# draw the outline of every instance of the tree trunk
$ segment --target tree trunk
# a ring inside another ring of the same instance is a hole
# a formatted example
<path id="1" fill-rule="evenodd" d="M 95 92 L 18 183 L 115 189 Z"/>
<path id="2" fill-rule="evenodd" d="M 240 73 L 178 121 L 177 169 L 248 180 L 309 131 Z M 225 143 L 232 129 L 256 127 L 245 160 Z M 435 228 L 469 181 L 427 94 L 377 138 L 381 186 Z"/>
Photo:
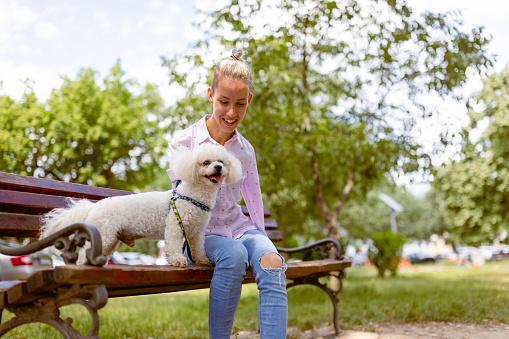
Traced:
<path id="1" fill-rule="evenodd" d="M 354 185 L 354 175 L 353 168 L 354 162 L 352 161 L 350 165 L 350 170 L 347 182 L 343 190 L 342 195 L 335 204 L 332 212 L 327 205 L 323 193 L 318 164 L 313 157 L 312 159 L 312 175 L 314 186 L 316 201 L 320 212 L 324 221 L 324 223 L 327 228 L 327 233 L 329 237 L 339 240 L 340 236 L 338 218 L 339 214 L 351 191 Z"/>
<path id="2" fill-rule="evenodd" d="M 354 184 L 353 161 L 351 163 L 351 168 L 347 182 L 343 190 L 342 197 L 336 202 L 332 211 L 329 209 L 324 198 L 322 185 L 320 178 L 320 174 L 317 162 L 312 157 L 312 174 L 317 204 L 327 229 L 328 237 L 338 240 L 340 239 L 338 217 L 339 213 L 352 189 Z M 330 276 L 330 288 L 335 291 L 339 290 L 341 283 L 339 279 L 334 276 Z M 335 250 L 331 250 L 329 253 L 329 258 L 335 258 Z M 330 273 L 339 275 L 339 272 L 332 272 Z"/>

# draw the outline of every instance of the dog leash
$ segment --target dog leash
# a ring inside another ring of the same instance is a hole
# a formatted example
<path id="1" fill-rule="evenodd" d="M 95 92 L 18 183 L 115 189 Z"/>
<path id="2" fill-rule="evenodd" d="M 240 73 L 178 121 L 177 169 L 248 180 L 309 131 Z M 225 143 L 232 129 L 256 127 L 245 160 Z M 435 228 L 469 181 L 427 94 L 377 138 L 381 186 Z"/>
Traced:
<path id="1" fill-rule="evenodd" d="M 183 247 L 183 251 L 187 246 L 187 252 L 190 260 L 194 262 L 189 245 L 182 220 L 178 211 L 176 207 L 175 200 L 180 199 L 185 200 L 191 203 L 207 212 L 211 209 L 207 206 L 189 197 L 181 195 L 175 191 L 182 180 L 177 180 L 175 184 L 175 188 L 173 190 L 172 196 L 170 200 L 170 206 L 173 210 L 180 227 L 183 233 L 185 240 Z"/>

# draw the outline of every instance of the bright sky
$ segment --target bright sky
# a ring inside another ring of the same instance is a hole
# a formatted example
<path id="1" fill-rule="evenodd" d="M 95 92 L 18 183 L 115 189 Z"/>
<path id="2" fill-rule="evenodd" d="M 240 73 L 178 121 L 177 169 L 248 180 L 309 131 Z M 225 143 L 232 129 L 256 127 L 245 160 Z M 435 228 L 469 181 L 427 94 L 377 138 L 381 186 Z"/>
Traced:
<path id="1" fill-rule="evenodd" d="M 198 16 L 193 8 L 210 9 L 211 4 L 217 8 L 224 1 L 190 0 L 185 1 L 169 0 L 153 0 L 149 1 L 133 0 L 72 0 L 0 0 L 0 78 L 5 93 L 16 98 L 21 95 L 25 86 L 21 80 L 28 78 L 35 82 L 34 87 L 39 99 L 46 99 L 52 88 L 60 87 L 60 75 L 75 77 L 80 68 L 91 67 L 104 76 L 119 58 L 127 75 L 143 83 L 149 81 L 159 84 L 161 91 L 167 102 L 173 101 L 174 95 L 167 84 L 168 78 L 165 70 L 161 66 L 160 56 L 185 50 L 191 42 L 201 38 L 200 33 L 192 24 Z M 493 35 L 492 51 L 498 55 L 497 70 L 509 63 L 509 46 L 505 38 L 509 28 L 509 1 L 497 0 L 408 0 L 409 5 L 436 11 L 461 10 L 466 27 L 482 25 Z M 479 86 L 477 81 L 473 86 L 473 90 Z"/>
<path id="2" fill-rule="evenodd" d="M 52 89 L 60 87 L 62 74 L 74 78 L 80 69 L 90 67 L 100 72 L 100 77 L 105 76 L 119 58 L 128 77 L 136 79 L 141 83 L 150 82 L 160 84 L 162 94 L 168 102 L 173 97 L 167 84 L 168 78 L 166 70 L 161 67 L 161 56 L 185 50 L 191 42 L 201 38 L 199 31 L 192 25 L 197 16 L 194 7 L 205 9 L 210 2 L 206 0 L 169 1 L 155 0 L 148 1 L 136 0 L 43 0 L 0 0 L 0 80 L 3 84 L 3 92 L 18 99 L 26 85 L 21 81 L 29 77 L 34 83 L 34 88 L 39 99 L 45 100 L 49 95 Z M 219 1 L 214 1 L 214 6 L 218 5 Z"/>
<path id="3" fill-rule="evenodd" d="M 72 0 L 0 0 L 0 81 L 3 85 L 0 92 L 19 99 L 25 87 L 23 80 L 29 78 L 34 82 L 32 86 L 40 100 L 46 100 L 52 89 L 60 87 L 62 74 L 74 78 L 81 68 L 90 67 L 100 72 L 100 76 L 104 77 L 119 58 L 128 76 L 143 84 L 149 82 L 158 84 L 162 95 L 168 104 L 175 100 L 176 92 L 168 84 L 167 71 L 161 67 L 161 56 L 186 50 L 191 42 L 202 38 L 200 31 L 191 25 L 199 17 L 194 8 L 209 10 L 218 8 L 227 1 L 189 0 L 184 1 L 174 0 Z M 506 38 L 509 27 L 509 1 L 499 0 L 406 0 L 409 5 L 419 10 L 441 11 L 460 10 L 466 27 L 485 26 L 486 31 L 493 35 L 491 51 L 499 57 L 495 69 L 499 70 L 509 63 L 509 45 Z M 465 109 L 463 105 L 448 103 L 438 103 L 446 113 L 441 118 L 458 125 L 465 121 Z M 469 93 L 473 93 L 481 88 L 480 79 L 472 79 L 465 89 Z"/>

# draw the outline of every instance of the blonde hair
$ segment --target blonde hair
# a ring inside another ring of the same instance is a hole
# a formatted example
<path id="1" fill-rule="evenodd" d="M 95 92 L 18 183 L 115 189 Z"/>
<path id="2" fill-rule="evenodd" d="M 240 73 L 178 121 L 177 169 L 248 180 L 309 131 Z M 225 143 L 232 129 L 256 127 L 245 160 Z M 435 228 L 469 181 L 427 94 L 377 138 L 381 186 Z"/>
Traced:
<path id="1" fill-rule="evenodd" d="M 222 60 L 216 65 L 213 76 L 212 85 L 211 87 L 214 92 L 217 88 L 220 76 L 228 79 L 241 80 L 245 82 L 250 92 L 252 87 L 252 70 L 242 58 L 243 52 L 241 48 L 237 49 L 237 48 L 232 51 L 232 53 L 229 58 Z"/>

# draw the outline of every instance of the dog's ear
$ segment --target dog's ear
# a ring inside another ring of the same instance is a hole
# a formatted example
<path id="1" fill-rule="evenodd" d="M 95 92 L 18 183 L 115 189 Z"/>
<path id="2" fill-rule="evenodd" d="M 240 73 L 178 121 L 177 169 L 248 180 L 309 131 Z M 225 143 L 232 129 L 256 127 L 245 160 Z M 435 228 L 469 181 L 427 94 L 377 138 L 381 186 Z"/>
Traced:
<path id="1" fill-rule="evenodd" d="M 229 184 L 234 183 L 238 181 L 242 178 L 242 165 L 240 161 L 234 156 L 231 154 L 229 154 L 227 162 L 228 162 L 228 174 L 226 178 L 225 179 L 225 184 Z"/>
<path id="2" fill-rule="evenodd" d="M 198 170 L 196 164 L 196 157 L 195 152 L 190 151 L 181 154 L 175 159 L 175 163 L 173 166 L 173 170 L 176 175 L 183 181 L 190 182 L 194 182 L 198 176 L 197 172 Z"/>

